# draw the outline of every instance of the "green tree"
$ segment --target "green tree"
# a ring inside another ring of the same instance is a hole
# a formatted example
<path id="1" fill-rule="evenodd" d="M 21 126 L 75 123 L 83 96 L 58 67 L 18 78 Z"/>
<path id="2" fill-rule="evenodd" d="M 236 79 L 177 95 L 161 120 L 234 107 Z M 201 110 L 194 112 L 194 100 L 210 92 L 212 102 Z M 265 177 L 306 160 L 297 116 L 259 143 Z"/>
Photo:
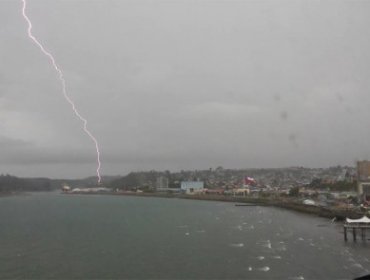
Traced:
<path id="1" fill-rule="evenodd" d="M 300 196 L 299 195 L 299 187 L 295 187 L 291 188 L 289 192 L 289 196 L 296 197 Z"/>

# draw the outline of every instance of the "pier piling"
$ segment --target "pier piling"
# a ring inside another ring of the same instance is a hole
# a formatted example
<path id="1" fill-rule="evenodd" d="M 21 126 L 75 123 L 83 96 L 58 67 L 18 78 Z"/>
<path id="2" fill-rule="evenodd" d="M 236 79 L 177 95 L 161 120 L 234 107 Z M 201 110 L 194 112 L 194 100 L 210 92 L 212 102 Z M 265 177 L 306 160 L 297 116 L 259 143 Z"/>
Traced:
<path id="1" fill-rule="evenodd" d="M 356 229 L 357 228 L 353 227 L 353 239 L 356 243 L 357 240 L 356 233 Z"/>
<path id="2" fill-rule="evenodd" d="M 348 230 L 352 230 L 353 241 L 356 242 L 357 240 L 357 233 L 360 234 L 361 234 L 361 239 L 362 241 L 366 241 L 366 234 L 369 229 L 370 229 L 370 225 L 356 224 L 347 224 L 347 223 L 343 225 L 343 227 L 344 241 L 348 242 Z M 360 231 L 357 231 L 358 230 Z"/>

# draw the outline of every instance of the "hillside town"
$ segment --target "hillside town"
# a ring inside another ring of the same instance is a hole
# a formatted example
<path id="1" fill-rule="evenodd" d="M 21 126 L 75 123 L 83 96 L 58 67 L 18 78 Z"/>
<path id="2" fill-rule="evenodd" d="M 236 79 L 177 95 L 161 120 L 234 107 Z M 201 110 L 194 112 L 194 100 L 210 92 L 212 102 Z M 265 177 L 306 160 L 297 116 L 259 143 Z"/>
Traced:
<path id="1" fill-rule="evenodd" d="M 226 169 L 220 166 L 214 169 L 175 172 L 165 171 L 133 172 L 123 177 L 116 178 L 104 187 L 102 186 L 85 188 L 65 186 L 62 190 L 67 193 L 112 193 L 126 195 L 141 195 L 174 196 L 190 197 L 194 199 L 228 200 L 237 201 L 268 201 L 274 204 L 284 204 L 292 203 L 319 207 L 323 209 L 347 210 L 349 209 L 366 211 L 369 204 L 370 186 L 370 161 L 358 161 L 356 167 L 338 166 L 327 168 L 311 168 L 297 167 L 273 169 Z"/>
<path id="2" fill-rule="evenodd" d="M 192 194 L 209 193 L 229 194 L 237 192 L 246 194 L 261 193 L 271 193 L 288 194 L 297 187 L 302 192 L 313 190 L 348 192 L 356 191 L 357 173 L 356 168 L 336 166 L 337 167 L 313 169 L 298 167 L 275 169 L 248 169 L 244 170 L 226 169 L 219 167 L 215 169 L 190 171 L 183 171 L 175 173 L 151 171 L 149 172 L 135 172 L 111 182 L 111 187 L 120 190 L 129 190 L 133 191 L 138 190 L 150 192 L 174 192 L 186 189 L 194 189 Z"/>

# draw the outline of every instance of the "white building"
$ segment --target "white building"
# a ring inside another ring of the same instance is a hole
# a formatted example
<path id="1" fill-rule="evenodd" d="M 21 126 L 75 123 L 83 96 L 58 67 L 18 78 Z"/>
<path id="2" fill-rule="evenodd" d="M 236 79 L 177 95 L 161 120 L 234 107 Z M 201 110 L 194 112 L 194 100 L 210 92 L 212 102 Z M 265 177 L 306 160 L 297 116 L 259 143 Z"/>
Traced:
<path id="1" fill-rule="evenodd" d="M 62 187 L 62 191 L 65 192 L 69 192 L 71 189 L 69 186 L 65 185 Z"/>
<path id="2" fill-rule="evenodd" d="M 191 194 L 200 193 L 204 191 L 204 183 L 200 181 L 183 181 L 185 182 L 181 182 L 181 190 L 185 192 L 187 194 Z"/>
<path id="3" fill-rule="evenodd" d="M 236 188 L 238 189 L 233 189 L 232 192 L 234 196 L 237 195 L 241 195 L 245 196 L 250 194 L 250 189 L 248 188 Z"/>

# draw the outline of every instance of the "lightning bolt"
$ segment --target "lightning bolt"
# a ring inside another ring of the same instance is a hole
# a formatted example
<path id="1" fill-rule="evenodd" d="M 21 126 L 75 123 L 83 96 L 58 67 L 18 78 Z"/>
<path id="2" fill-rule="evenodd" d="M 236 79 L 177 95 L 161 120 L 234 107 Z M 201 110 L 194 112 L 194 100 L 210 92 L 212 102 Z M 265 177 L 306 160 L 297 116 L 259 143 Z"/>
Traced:
<path id="1" fill-rule="evenodd" d="M 27 29 L 28 36 L 40 49 L 42 52 L 49 60 L 57 73 L 62 86 L 62 92 L 66 101 L 70 104 L 75 115 L 82 121 L 83 125 L 83 130 L 91 139 L 94 142 L 96 151 L 97 159 L 97 167 L 96 172 L 98 180 L 98 183 L 101 183 L 101 178 L 100 171 L 101 165 L 100 156 L 100 152 L 98 142 L 92 133 L 88 130 L 87 125 L 87 121 L 79 112 L 76 107 L 74 103 L 67 93 L 66 86 L 66 82 L 63 73 L 61 69 L 57 64 L 52 54 L 48 51 L 43 46 L 32 33 L 32 24 L 30 18 L 26 14 L 26 0 L 22 0 L 23 4 L 22 10 L 22 14 L 28 25 L 28 31 Z"/>

